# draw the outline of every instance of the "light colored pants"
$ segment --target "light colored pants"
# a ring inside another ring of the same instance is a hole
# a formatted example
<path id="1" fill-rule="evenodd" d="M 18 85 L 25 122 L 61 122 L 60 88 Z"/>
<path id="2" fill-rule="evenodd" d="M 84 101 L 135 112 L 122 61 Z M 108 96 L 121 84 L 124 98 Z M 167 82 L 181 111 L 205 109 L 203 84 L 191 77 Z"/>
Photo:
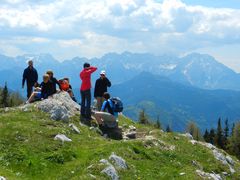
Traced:
<path id="1" fill-rule="evenodd" d="M 116 127 L 117 125 L 116 117 L 115 117 L 111 114 L 107 112 L 102 112 L 96 111 L 98 112 L 95 112 L 94 116 L 96 119 L 98 123 L 98 124 L 102 124 L 106 125 L 111 128 Z"/>
<path id="2" fill-rule="evenodd" d="M 101 109 L 104 99 L 103 97 L 96 97 L 97 103 L 97 110 L 100 111 L 101 111 Z"/>

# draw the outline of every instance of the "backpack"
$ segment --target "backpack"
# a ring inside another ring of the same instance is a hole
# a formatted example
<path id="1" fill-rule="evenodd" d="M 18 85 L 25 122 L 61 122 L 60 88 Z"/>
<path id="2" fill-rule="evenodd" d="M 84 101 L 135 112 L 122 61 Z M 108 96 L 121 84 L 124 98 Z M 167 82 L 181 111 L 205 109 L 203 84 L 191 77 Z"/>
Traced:
<path id="1" fill-rule="evenodd" d="M 123 104 L 120 98 L 118 97 L 113 97 L 109 99 L 113 102 L 113 107 L 114 105 L 113 110 L 115 112 L 122 112 L 123 110 Z"/>
<path id="2" fill-rule="evenodd" d="M 67 91 L 69 88 L 69 84 L 67 80 L 59 80 L 60 86 L 62 90 Z"/>

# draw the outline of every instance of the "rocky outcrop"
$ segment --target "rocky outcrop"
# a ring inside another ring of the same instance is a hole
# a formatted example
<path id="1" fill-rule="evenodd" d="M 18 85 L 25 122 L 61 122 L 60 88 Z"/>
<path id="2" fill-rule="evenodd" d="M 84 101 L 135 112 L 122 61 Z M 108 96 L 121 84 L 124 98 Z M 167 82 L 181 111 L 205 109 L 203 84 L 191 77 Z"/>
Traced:
<path id="1" fill-rule="evenodd" d="M 234 164 L 235 164 L 234 160 L 226 153 L 225 153 L 221 150 L 219 149 L 215 146 L 209 143 L 202 142 L 194 140 L 190 140 L 190 141 L 193 145 L 198 144 L 199 144 L 211 150 L 214 157 L 216 159 L 222 163 L 223 165 L 227 165 L 229 168 L 229 170 L 232 174 L 236 172 L 234 168 Z"/>
<path id="2" fill-rule="evenodd" d="M 73 116 L 78 113 L 79 113 L 80 107 L 80 105 L 73 101 L 67 92 L 59 92 L 61 93 L 57 93 L 47 99 L 30 104 L 27 104 L 19 108 L 23 111 L 28 111 L 32 108 L 30 107 L 35 107 L 42 111 L 50 114 L 51 119 L 56 120 L 62 120 L 66 122 L 68 122 L 69 118 Z"/>

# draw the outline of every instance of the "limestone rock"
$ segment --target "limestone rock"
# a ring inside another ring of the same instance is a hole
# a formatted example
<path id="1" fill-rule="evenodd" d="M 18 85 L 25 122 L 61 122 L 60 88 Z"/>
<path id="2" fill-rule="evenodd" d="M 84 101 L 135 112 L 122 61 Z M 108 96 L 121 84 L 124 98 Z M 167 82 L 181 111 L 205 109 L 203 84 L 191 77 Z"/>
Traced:
<path id="1" fill-rule="evenodd" d="M 35 103 L 35 107 L 36 107 L 42 111 L 45 112 L 50 113 L 51 118 L 54 120 L 59 120 L 68 121 L 68 119 L 78 113 L 80 108 L 80 105 L 73 101 L 67 92 L 62 92 L 54 94 L 52 97 L 50 97 L 42 101 L 39 101 Z"/>
<path id="2" fill-rule="evenodd" d="M 207 173 L 203 171 L 199 170 L 196 170 L 196 173 L 201 177 L 204 179 L 209 179 L 218 180 L 222 180 L 221 176 L 218 174 L 211 173 Z"/>
<path id="3" fill-rule="evenodd" d="M 79 134 L 80 134 L 80 130 L 76 127 L 78 126 L 76 126 L 72 123 L 68 125 L 70 126 L 69 127 L 75 132 Z"/>
<path id="4" fill-rule="evenodd" d="M 113 152 L 109 158 L 110 160 L 114 162 L 115 165 L 119 168 L 123 169 L 127 169 L 128 167 L 125 160 L 119 156 L 118 156 L 114 153 Z"/>
<path id="5" fill-rule="evenodd" d="M 6 180 L 6 178 L 2 176 L 0 176 L 0 180 Z"/>
<path id="6" fill-rule="evenodd" d="M 55 136 L 54 139 L 55 140 L 59 140 L 63 142 L 67 141 L 65 142 L 71 142 L 72 140 L 63 134 L 59 134 Z"/>
<path id="7" fill-rule="evenodd" d="M 104 173 L 108 176 L 113 180 L 118 180 L 119 178 L 118 174 L 116 170 L 112 164 L 110 163 L 109 162 L 109 161 L 105 159 L 101 159 L 100 162 L 101 163 L 107 165 L 107 167 L 100 172 L 103 173 Z"/>

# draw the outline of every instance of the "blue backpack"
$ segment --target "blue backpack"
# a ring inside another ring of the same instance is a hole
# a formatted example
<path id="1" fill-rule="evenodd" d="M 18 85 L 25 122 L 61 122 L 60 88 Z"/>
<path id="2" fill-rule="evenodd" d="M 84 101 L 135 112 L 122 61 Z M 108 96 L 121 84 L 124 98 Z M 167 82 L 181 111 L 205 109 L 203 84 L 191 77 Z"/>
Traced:
<path id="1" fill-rule="evenodd" d="M 118 113 L 123 111 L 123 104 L 120 98 L 118 97 L 113 97 L 109 99 L 113 102 L 113 110 L 114 112 L 118 112 Z"/>

